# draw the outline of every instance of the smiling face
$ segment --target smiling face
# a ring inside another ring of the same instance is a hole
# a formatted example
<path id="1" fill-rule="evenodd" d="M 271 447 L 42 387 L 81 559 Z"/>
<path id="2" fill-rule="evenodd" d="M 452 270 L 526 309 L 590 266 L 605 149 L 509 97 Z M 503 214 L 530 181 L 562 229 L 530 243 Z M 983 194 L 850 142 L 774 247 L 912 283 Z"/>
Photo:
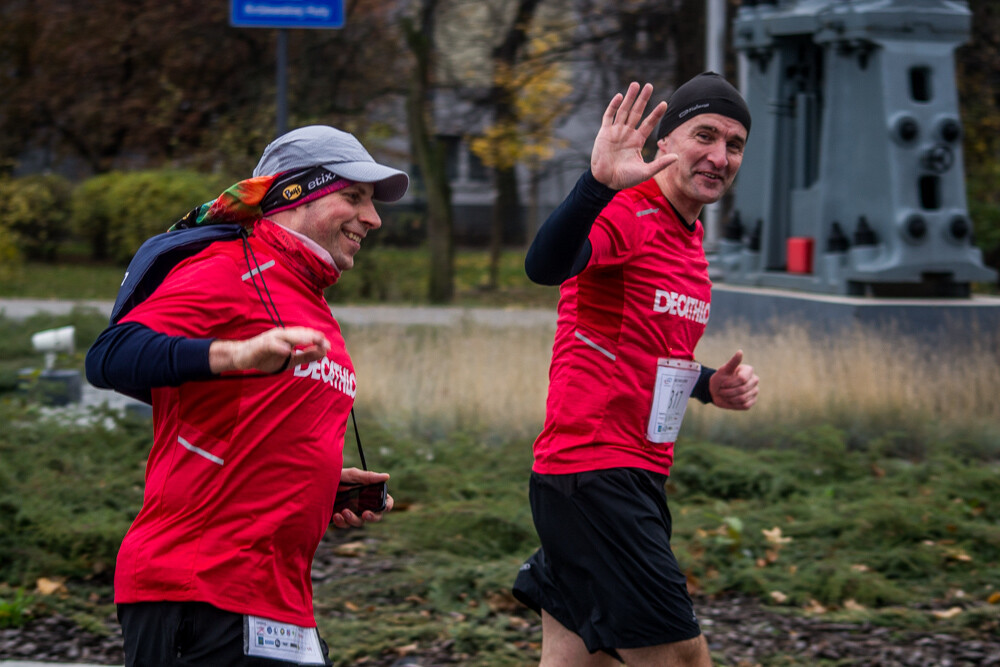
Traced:
<path id="1" fill-rule="evenodd" d="M 294 208 L 283 211 L 270 217 L 277 223 L 310 238 L 328 251 L 337 267 L 343 272 L 354 267 L 354 256 L 360 249 L 363 240 L 369 232 L 382 226 L 381 220 L 375 209 L 373 201 L 374 185 L 367 183 L 355 183 L 347 187 Z"/>
<path id="2" fill-rule="evenodd" d="M 690 223 L 699 216 L 704 205 L 720 200 L 731 185 L 741 165 L 748 132 L 740 121 L 718 114 L 706 113 L 695 116 L 676 128 L 658 142 L 658 152 L 677 154 L 678 160 L 657 174 L 655 178 L 665 196 Z"/>

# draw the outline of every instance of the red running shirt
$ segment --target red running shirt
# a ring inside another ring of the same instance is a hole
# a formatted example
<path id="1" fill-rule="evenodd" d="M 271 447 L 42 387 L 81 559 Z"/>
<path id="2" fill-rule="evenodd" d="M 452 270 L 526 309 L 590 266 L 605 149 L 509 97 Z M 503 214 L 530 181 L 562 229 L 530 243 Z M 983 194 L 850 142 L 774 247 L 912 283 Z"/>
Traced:
<path id="1" fill-rule="evenodd" d="M 588 237 L 594 249 L 589 263 L 581 273 L 562 284 L 549 381 L 545 426 L 534 444 L 534 471 L 543 474 L 563 474 L 618 467 L 635 467 L 668 474 L 673 460 L 673 443 L 653 443 L 645 438 L 651 407 L 658 358 L 694 359 L 695 348 L 704 332 L 710 311 L 711 287 L 703 245 L 703 227 L 696 220 L 693 231 L 684 225 L 653 180 L 618 193 L 596 220 Z"/>
<path id="2" fill-rule="evenodd" d="M 257 293 L 262 276 L 285 326 L 309 326 L 325 333 L 332 346 L 326 358 L 275 376 L 196 382 L 153 389 L 154 442 L 147 463 L 144 505 L 124 539 L 118 558 L 115 576 L 116 603 L 151 601 L 202 601 L 228 611 L 258 615 L 306 627 L 315 626 L 310 572 L 314 552 L 328 525 L 341 472 L 346 421 L 356 393 L 355 373 L 339 328 L 322 293 L 339 274 L 281 227 L 265 220 L 258 223 L 249 241 L 260 269 L 253 284 L 241 241 L 218 242 L 178 265 L 150 297 L 121 320 L 139 322 L 160 333 L 197 338 L 246 339 L 274 327 Z"/>

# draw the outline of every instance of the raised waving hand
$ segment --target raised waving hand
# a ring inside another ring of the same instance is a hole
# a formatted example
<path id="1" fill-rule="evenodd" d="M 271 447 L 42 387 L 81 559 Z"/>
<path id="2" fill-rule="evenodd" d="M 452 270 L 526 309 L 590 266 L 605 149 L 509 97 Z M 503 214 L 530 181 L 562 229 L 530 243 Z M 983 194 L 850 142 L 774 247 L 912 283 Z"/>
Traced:
<path id="1" fill-rule="evenodd" d="M 637 82 L 632 82 L 624 95 L 618 93 L 611 100 L 603 115 L 601 127 L 595 139 L 591 159 L 591 172 L 598 181 L 611 188 L 619 190 L 634 186 L 648 179 L 678 159 L 675 153 L 659 155 L 647 164 L 641 152 L 646 141 L 666 112 L 667 104 L 661 101 L 646 117 L 642 117 L 653 91 L 652 85 L 648 83 L 641 87 Z"/>

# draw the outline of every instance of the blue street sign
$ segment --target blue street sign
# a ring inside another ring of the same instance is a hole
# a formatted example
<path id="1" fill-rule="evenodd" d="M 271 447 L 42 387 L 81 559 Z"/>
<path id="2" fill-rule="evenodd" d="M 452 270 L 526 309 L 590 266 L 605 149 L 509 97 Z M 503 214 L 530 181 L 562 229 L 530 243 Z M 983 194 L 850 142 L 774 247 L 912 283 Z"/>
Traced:
<path id="1" fill-rule="evenodd" d="M 344 26 L 344 0 L 231 0 L 230 24 L 235 27 L 282 28 L 340 28 Z"/>

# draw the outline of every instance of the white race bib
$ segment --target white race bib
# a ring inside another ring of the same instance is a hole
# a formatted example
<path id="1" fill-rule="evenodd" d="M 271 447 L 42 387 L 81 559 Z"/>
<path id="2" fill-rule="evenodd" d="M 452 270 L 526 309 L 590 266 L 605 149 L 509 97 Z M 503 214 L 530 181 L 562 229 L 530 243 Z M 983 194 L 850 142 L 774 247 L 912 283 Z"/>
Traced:
<path id="1" fill-rule="evenodd" d="M 244 615 L 244 654 L 248 656 L 261 657 L 305 665 L 326 665 L 320 643 L 317 628 L 306 628 L 257 616 Z"/>
<path id="2" fill-rule="evenodd" d="M 701 365 L 693 361 L 662 358 L 658 360 L 651 412 L 647 429 L 647 440 L 656 443 L 674 442 L 679 432 L 689 399 L 700 374 Z"/>

